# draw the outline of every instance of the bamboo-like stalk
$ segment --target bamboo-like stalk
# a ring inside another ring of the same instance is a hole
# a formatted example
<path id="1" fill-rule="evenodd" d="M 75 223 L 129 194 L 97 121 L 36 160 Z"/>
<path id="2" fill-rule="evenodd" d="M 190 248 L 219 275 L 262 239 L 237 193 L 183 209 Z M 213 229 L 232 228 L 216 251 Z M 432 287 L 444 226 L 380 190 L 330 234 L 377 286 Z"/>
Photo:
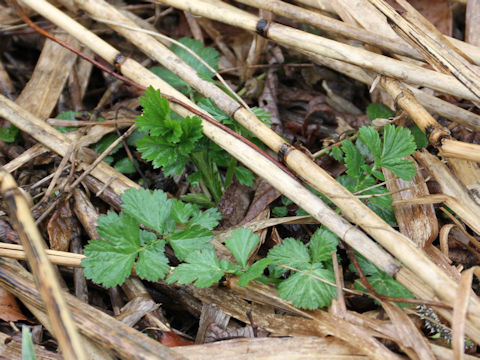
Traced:
<path id="1" fill-rule="evenodd" d="M 99 310 L 83 302 L 74 296 L 64 292 L 64 296 L 74 320 L 82 334 L 101 346 L 113 351 L 120 359 L 131 360 L 159 359 L 166 360 L 185 360 L 185 358 L 167 347 Z M 13 294 L 22 301 L 44 311 L 45 307 L 38 291 L 34 286 L 31 274 L 20 266 L 12 263 L 0 262 L 0 286 Z M 71 359 L 68 353 L 64 353 L 65 359 Z"/>
<path id="2" fill-rule="evenodd" d="M 47 249 L 45 251 L 48 258 L 50 262 L 57 265 L 77 267 L 81 267 L 81 260 L 86 256 L 79 254 L 48 249 Z M 0 256 L 20 260 L 26 260 L 26 255 L 23 246 L 15 244 L 0 243 Z"/>
<path id="3" fill-rule="evenodd" d="M 402 31 L 398 31 L 404 39 L 408 41 L 420 51 L 428 62 L 437 68 L 440 68 L 443 72 L 452 74 L 456 78 L 466 87 L 480 99 L 480 76 L 477 70 L 472 68 L 471 64 L 456 51 L 450 45 L 439 31 L 429 23 L 410 5 L 405 1 L 398 0 L 406 12 L 402 16 L 387 3 L 383 0 L 369 0 L 378 10 L 386 16 Z M 411 17 L 411 21 L 406 20 Z"/>
<path id="4" fill-rule="evenodd" d="M 39 119 L 10 100 L 2 95 L 0 95 L 0 116 L 6 119 L 23 131 L 29 134 L 42 144 L 60 155 L 64 156 L 72 142 L 69 136 L 61 133 L 43 121 Z M 107 183 L 109 179 L 116 177 L 111 186 L 114 191 L 121 192 L 131 187 L 137 188 L 140 186 L 124 175 L 119 173 L 102 161 L 91 173 L 97 179 Z M 83 168 L 87 168 L 89 163 L 93 162 L 94 158 L 84 151 L 80 151 L 78 156 L 84 160 L 81 165 Z"/>
<path id="5" fill-rule="evenodd" d="M 14 228 L 18 234 L 25 249 L 29 265 L 31 266 L 35 279 L 35 281 L 45 305 L 55 336 L 63 353 L 68 355 L 70 359 L 86 359 L 83 347 L 81 346 L 80 337 L 73 322 L 65 301 L 61 292 L 59 282 L 53 267 L 49 261 L 45 252 L 45 244 L 36 225 L 30 212 L 28 203 L 19 190 L 12 176 L 4 170 L 0 168 L 0 181 L 1 191 L 5 201 L 8 206 L 11 220 Z"/>
<path id="6" fill-rule="evenodd" d="M 397 264 L 386 253 L 381 251 L 360 231 L 341 219 L 320 201 L 298 183 L 267 161 L 255 157 L 252 153 L 252 149 L 229 135 L 225 134 L 209 123 L 204 124 L 204 133 L 258 174 L 267 179 L 271 184 L 306 210 L 386 272 L 394 275 L 401 282 L 417 294 L 428 292 L 428 286 L 432 287 L 437 295 L 449 304 L 453 304 L 456 292 L 456 284 L 452 281 L 424 255 L 410 243 L 408 239 L 394 230 L 317 166 L 305 155 L 293 150 L 284 157 L 291 167 L 301 171 L 302 175 L 308 182 L 331 198 L 342 209 L 349 219 L 353 219 L 377 240 L 400 259 L 425 282 L 420 284 L 413 274 L 404 268 L 398 269 Z M 78 39 L 88 45 L 90 41 L 95 40 L 95 48 L 99 50 L 101 56 L 112 62 L 115 58 L 112 47 L 85 29 L 80 29 L 78 23 L 74 27 L 69 26 L 74 21 L 55 8 L 48 8 L 44 1 L 25 0 L 24 2 L 54 22 L 63 26 Z M 185 97 L 181 96 L 173 89 L 133 60 L 126 59 L 121 66 L 123 74 L 136 81 L 146 85 L 151 84 L 162 89 L 164 93 L 178 97 L 184 102 Z M 475 321 L 480 313 L 478 300 L 474 298 L 470 304 L 469 313 L 471 327 L 469 331 L 473 339 L 480 337 Z M 268 145 L 278 151 L 284 143 L 276 138 Z M 183 116 L 187 115 L 187 110 L 177 106 L 171 107 Z M 269 133 L 257 124 L 252 124 L 258 137 L 259 132 Z M 248 111 L 241 109 L 234 114 L 237 120 L 237 114 L 247 117 Z M 102 51 L 103 46 L 107 47 L 106 52 Z"/>
<path id="7" fill-rule="evenodd" d="M 479 100 L 479 98 L 452 76 L 425 69 L 418 66 L 373 53 L 366 50 L 344 44 L 319 36 L 275 23 L 269 23 L 265 30 L 264 34 L 267 38 L 283 45 L 315 53 L 335 59 L 351 63 L 387 76 L 399 79 L 410 84 L 419 85 L 470 100 Z M 259 18 L 220 1 L 204 0 L 191 1 L 181 0 L 158 0 L 159 2 L 202 16 L 255 32 L 259 23 Z"/>
<path id="8" fill-rule="evenodd" d="M 389 38 L 381 34 L 375 33 L 327 16 L 278 0 L 236 0 L 238 2 L 273 12 L 274 14 L 308 24 L 330 33 L 340 35 L 348 39 L 355 39 L 394 53 L 407 56 L 418 59 L 423 59 L 418 51 L 415 50 L 404 42 Z"/>
<path id="9" fill-rule="evenodd" d="M 480 116 L 471 112 L 454 105 L 451 103 L 438 98 L 412 86 L 406 86 L 413 94 L 420 104 L 421 104 L 429 111 L 442 116 L 452 121 L 465 126 L 475 131 L 480 132 Z M 375 79 L 371 74 L 359 67 L 345 62 L 324 57 L 308 52 L 302 52 L 313 60 L 317 64 L 328 67 L 347 76 L 359 81 L 369 86 L 372 85 Z"/>

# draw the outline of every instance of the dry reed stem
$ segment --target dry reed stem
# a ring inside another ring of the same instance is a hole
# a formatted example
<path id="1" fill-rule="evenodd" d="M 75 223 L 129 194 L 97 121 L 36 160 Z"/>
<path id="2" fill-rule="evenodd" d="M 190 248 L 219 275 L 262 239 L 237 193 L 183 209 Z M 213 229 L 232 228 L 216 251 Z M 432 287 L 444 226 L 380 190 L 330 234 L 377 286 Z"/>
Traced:
<path id="1" fill-rule="evenodd" d="M 64 299 L 58 280 L 57 275 L 47 257 L 45 250 L 46 245 L 38 229 L 35 224 L 26 200 L 18 188 L 12 176 L 3 169 L 0 169 L 0 176 L 1 192 L 8 207 L 12 224 L 20 239 L 25 249 L 28 262 L 32 269 L 35 281 L 47 310 L 48 315 L 53 329 L 53 334 L 56 338 L 63 353 L 68 355 L 71 359 L 86 359 L 84 351 L 81 345 L 80 338 Z"/>
<path id="2" fill-rule="evenodd" d="M 47 249 L 45 251 L 48 258 L 51 263 L 57 265 L 77 267 L 81 267 L 81 260 L 86 257 L 84 255 Z M 0 256 L 20 260 L 26 260 L 26 255 L 23 246 L 19 245 L 13 244 L 0 243 Z"/>
<path id="3" fill-rule="evenodd" d="M 377 9 L 391 20 L 399 30 L 399 34 L 422 53 L 426 61 L 444 73 L 451 74 L 480 99 L 480 76 L 478 73 L 478 69 L 474 69 L 471 64 L 454 49 L 437 29 L 427 21 L 410 5 L 405 1 L 398 1 L 406 11 L 402 16 L 383 0 L 368 0 L 377 7 Z"/>
<path id="4" fill-rule="evenodd" d="M 255 156 L 250 157 L 250 148 L 245 148 L 243 143 L 236 145 L 236 140 L 223 135 L 217 136 L 211 124 L 205 124 L 204 133 L 234 156 L 238 158 L 255 172 L 266 178 L 271 184 L 289 197 L 295 199 L 298 204 L 372 261 L 383 270 L 397 277 L 397 279 L 417 294 L 431 294 L 425 284 L 432 286 L 437 294 L 448 303 L 453 303 L 456 285 L 420 252 L 410 244 L 408 239 L 395 231 L 374 214 L 370 214 L 364 205 L 343 188 L 320 169 L 308 158 L 297 151 L 292 151 L 288 157 L 287 162 L 296 166 L 312 185 L 318 188 L 319 179 L 327 179 L 326 183 L 321 186 L 325 193 L 331 197 L 351 218 L 355 219 L 374 237 L 414 270 L 425 281 L 424 285 L 416 281 L 415 276 L 405 269 L 398 269 L 397 264 L 385 253 L 379 250 L 362 232 L 340 219 L 327 208 L 324 213 L 321 209 L 325 208 L 324 203 L 315 198 L 295 181 L 281 172 L 269 162 L 262 166 L 262 160 L 258 159 L 254 160 Z M 28 0 L 27 3 L 52 21 L 65 28 L 81 41 L 89 44 L 89 40 L 95 40 L 95 48 L 101 56 L 113 62 L 115 58 L 113 48 L 79 25 L 70 26 L 74 21 L 55 8 L 47 8 L 43 1 L 36 2 Z M 177 92 L 154 75 L 132 60 L 127 58 L 122 64 L 121 69 L 124 74 L 142 84 L 153 84 L 168 94 L 177 94 Z M 475 298 L 471 305 L 469 317 L 479 313 L 479 304 Z M 473 337 L 480 338 L 480 334 L 475 327 L 475 321 L 470 329 Z M 171 107 L 181 115 L 187 115 L 186 110 L 177 106 Z M 332 188 L 340 191 L 331 193 Z M 183 101 L 185 97 L 177 96 Z M 106 51 L 102 51 L 105 45 Z"/>
<path id="5" fill-rule="evenodd" d="M 270 23 L 264 32 L 265 36 L 281 45 L 316 53 L 320 55 L 351 63 L 387 76 L 399 79 L 408 83 L 422 86 L 470 100 L 479 100 L 479 98 L 452 76 L 440 73 L 374 53 L 309 33 L 275 23 Z M 159 2 L 202 16 L 255 32 L 260 19 L 255 16 L 220 1 L 204 0 L 198 0 L 194 2 L 183 0 L 159 0 Z"/>

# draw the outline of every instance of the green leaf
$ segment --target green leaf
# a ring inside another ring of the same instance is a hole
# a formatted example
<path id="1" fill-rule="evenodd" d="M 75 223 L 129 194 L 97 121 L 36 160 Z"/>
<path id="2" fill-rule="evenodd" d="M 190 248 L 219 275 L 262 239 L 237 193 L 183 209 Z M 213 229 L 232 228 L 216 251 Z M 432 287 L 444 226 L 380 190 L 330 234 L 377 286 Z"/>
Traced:
<path id="1" fill-rule="evenodd" d="M 239 277 L 238 282 L 239 286 L 246 286 L 250 283 L 249 282 L 258 278 L 263 275 L 264 271 L 268 266 L 271 262 L 271 259 L 267 258 L 264 258 L 256 262 L 247 268 L 245 272 Z"/>
<path id="2" fill-rule="evenodd" d="M 201 207 L 207 207 L 207 208 L 216 206 L 215 205 L 212 201 L 211 202 L 205 194 L 201 193 L 193 194 L 195 193 L 190 193 L 188 194 L 180 196 L 183 201 L 188 202 L 199 205 Z"/>
<path id="3" fill-rule="evenodd" d="M 197 141 L 203 137 L 202 130 L 202 120 L 197 116 L 183 118 L 181 122 L 182 135 L 179 142 L 179 152 L 184 155 L 190 153 L 194 148 Z"/>
<path id="4" fill-rule="evenodd" d="M 206 248 L 210 248 L 213 246 L 209 243 L 212 239 L 212 234 L 209 230 L 202 227 L 198 225 L 192 225 L 194 226 L 189 226 L 186 230 L 175 233 L 169 237 L 168 241 L 174 251 L 176 256 L 179 260 L 183 260 L 192 252 Z"/>
<path id="5" fill-rule="evenodd" d="M 81 114 L 80 112 L 76 112 L 71 110 L 67 111 L 65 111 L 60 113 L 55 117 L 56 119 L 67 120 L 76 120 L 76 116 L 80 116 Z M 67 133 L 69 132 L 78 129 L 75 127 L 54 126 L 55 129 L 62 133 Z"/>
<path id="6" fill-rule="evenodd" d="M 373 197 L 362 200 L 367 204 L 367 206 L 371 209 L 391 226 L 396 226 L 396 220 L 392 205 L 392 195 L 387 195 L 385 196 Z M 361 194 L 364 195 L 388 193 L 388 189 L 383 186 L 377 186 L 366 191 Z"/>
<path id="7" fill-rule="evenodd" d="M 251 110 L 258 119 L 266 125 L 269 126 L 271 125 L 271 117 L 272 115 L 266 110 L 262 108 L 258 107 L 255 107 L 251 108 Z"/>
<path id="8" fill-rule="evenodd" d="M 115 134 L 107 134 L 100 140 L 98 142 L 91 146 L 92 149 L 99 154 L 103 153 L 114 141 L 118 139 L 118 136 Z M 120 144 L 114 148 L 110 153 L 109 155 L 113 155 L 121 149 L 122 145 L 123 144 Z"/>
<path id="9" fill-rule="evenodd" d="M 268 256 L 271 260 L 273 265 L 284 265 L 289 266 L 293 268 L 299 268 L 303 267 L 310 262 L 310 256 L 307 247 L 300 241 L 293 238 L 285 238 L 282 243 L 274 247 L 269 251 Z M 282 274 L 288 270 L 282 267 Z"/>
<path id="10" fill-rule="evenodd" d="M 137 150 L 142 153 L 142 158 L 148 161 L 152 161 L 154 168 L 164 167 L 173 164 L 178 164 L 178 166 L 169 168 L 168 171 L 164 171 L 166 176 L 170 176 L 176 173 L 179 174 L 184 168 L 189 159 L 185 156 L 181 156 L 178 152 L 176 144 L 166 142 L 161 137 L 155 137 L 145 136 L 145 137 L 137 141 Z"/>
<path id="11" fill-rule="evenodd" d="M 151 136 L 158 136 L 167 142 L 178 142 L 182 134 L 181 124 L 178 120 L 173 120 L 170 115 L 170 108 L 168 100 L 162 96 L 159 90 L 156 90 L 151 86 L 145 90 L 145 97 L 140 97 L 140 102 L 143 108 L 142 115 L 137 118 L 136 123 L 138 127 L 141 131 L 149 131 Z"/>
<path id="12" fill-rule="evenodd" d="M 10 143 L 14 142 L 19 132 L 19 129 L 15 126 L 11 124 L 9 127 L 5 128 L 0 128 L 0 139 L 5 142 Z"/>
<path id="13" fill-rule="evenodd" d="M 172 203 L 171 213 L 170 216 L 175 222 L 183 224 L 187 223 L 191 216 L 192 216 L 198 212 L 198 208 L 194 205 L 185 203 L 181 201 L 175 199 L 171 199 Z"/>
<path id="14" fill-rule="evenodd" d="M 383 272 L 379 272 L 378 274 L 371 276 L 367 277 L 367 278 L 374 289 L 380 294 L 385 296 L 394 297 L 409 298 L 413 298 L 414 296 L 410 291 L 397 281 L 387 274 Z"/>
<path id="15" fill-rule="evenodd" d="M 371 126 L 362 126 L 359 130 L 359 139 L 361 139 L 363 143 L 367 145 L 374 157 L 375 164 L 377 167 L 381 167 L 379 165 L 382 154 L 382 150 L 380 137 L 378 132 Z"/>
<path id="16" fill-rule="evenodd" d="M 22 360 L 35 360 L 37 359 L 34 348 L 33 339 L 30 331 L 28 327 L 29 326 L 23 325 L 22 328 Z"/>
<path id="17" fill-rule="evenodd" d="M 114 169 L 124 174 L 132 174 L 136 172 L 135 166 L 133 164 L 128 157 L 125 157 L 116 162 L 114 166 Z"/>
<path id="18" fill-rule="evenodd" d="M 331 253 L 336 251 L 338 244 L 338 237 L 334 233 L 322 227 L 315 231 L 311 238 L 309 245 L 312 255 L 312 260 L 314 263 L 319 262 L 328 261 L 332 259 Z"/>
<path id="19" fill-rule="evenodd" d="M 152 72 L 173 87 L 178 89 L 184 87 L 188 87 L 188 84 L 184 81 L 178 76 L 171 71 L 165 68 L 159 66 L 155 66 L 150 68 L 151 73 Z"/>
<path id="20" fill-rule="evenodd" d="M 213 230 L 218 224 L 221 219 L 222 215 L 218 211 L 216 208 L 211 208 L 204 211 L 199 212 L 193 216 L 189 223 L 191 226 L 198 225 L 204 228 L 209 230 Z"/>
<path id="21" fill-rule="evenodd" d="M 367 108 L 366 112 L 368 117 L 369 117 L 370 121 L 372 121 L 378 118 L 384 119 L 388 119 L 394 116 L 395 112 L 393 112 L 390 108 L 383 104 L 379 103 L 371 103 Z"/>
<path id="22" fill-rule="evenodd" d="M 225 242 L 226 247 L 230 250 L 237 261 L 242 267 L 244 269 L 246 268 L 248 259 L 253 250 L 256 248 L 259 242 L 259 235 L 254 234 L 252 230 L 244 228 L 240 228 L 232 231 L 231 237 L 227 238 Z"/>
<path id="23" fill-rule="evenodd" d="M 214 119 L 223 124 L 228 125 L 233 124 L 233 120 L 224 112 L 209 98 L 201 98 L 197 103 L 197 105 L 208 112 Z"/>
<path id="24" fill-rule="evenodd" d="M 330 270 L 324 269 L 320 263 L 316 263 L 304 267 L 301 272 L 296 272 L 287 279 L 281 282 L 278 288 L 280 297 L 286 300 L 292 301 L 293 305 L 300 308 L 309 309 L 316 309 L 320 307 L 330 306 L 332 298 L 336 297 L 336 288 L 317 279 L 318 278 L 335 283 L 333 272 Z"/>
<path id="25" fill-rule="evenodd" d="M 82 260 L 85 276 L 97 283 L 100 283 L 107 287 L 112 287 L 123 283 L 130 274 L 140 246 L 139 235 L 139 227 L 136 220 L 124 214 L 117 215 L 115 212 L 110 212 L 105 215 L 101 215 L 98 219 L 98 225 L 97 229 L 100 236 L 107 240 L 93 240 L 85 247 L 84 252 L 86 257 Z"/>
<path id="26" fill-rule="evenodd" d="M 164 229 L 165 223 L 169 217 L 171 212 L 172 202 L 167 199 L 167 195 L 161 190 L 150 191 L 145 189 L 127 189 L 122 195 L 122 210 L 140 223 L 155 231 L 160 234 L 164 234 Z"/>
<path id="27" fill-rule="evenodd" d="M 429 144 L 429 141 L 427 137 L 423 131 L 415 124 L 414 125 L 411 130 L 411 132 L 414 137 L 417 149 L 421 149 L 425 147 Z"/>
<path id="28" fill-rule="evenodd" d="M 272 212 L 275 216 L 280 217 L 286 217 L 288 214 L 288 210 L 286 206 L 277 206 L 272 209 Z"/>
<path id="29" fill-rule="evenodd" d="M 140 232 L 140 241 L 143 245 L 144 248 L 140 250 L 139 256 L 136 265 L 136 273 L 140 278 L 151 281 L 157 281 L 164 278 L 171 268 L 168 264 L 168 260 L 164 253 L 165 240 L 161 240 L 159 241 L 153 233 L 142 230 Z"/>
<path id="30" fill-rule="evenodd" d="M 359 150 L 355 146 L 350 140 L 344 140 L 342 143 L 342 150 L 345 154 L 345 165 L 347 168 L 347 173 L 350 177 L 354 178 L 358 178 L 363 175 L 362 165 L 365 165 L 365 161 Z"/>
<path id="31" fill-rule="evenodd" d="M 336 160 L 341 163 L 344 162 L 344 154 L 340 146 L 333 146 L 331 152 L 331 156 Z"/>
<path id="32" fill-rule="evenodd" d="M 224 260 L 220 263 L 215 252 L 213 249 L 203 249 L 203 250 L 190 253 L 186 259 L 186 263 L 178 265 L 167 278 L 166 282 L 170 284 L 177 282 L 180 284 L 189 284 L 194 282 L 194 285 L 200 288 L 209 287 L 214 283 L 219 281 L 225 273 L 228 263 Z"/>
<path id="33" fill-rule="evenodd" d="M 201 42 L 197 40 L 189 38 L 182 38 L 178 40 L 178 41 L 192 50 L 198 55 L 209 65 L 217 71 L 218 67 L 219 53 L 215 49 L 207 47 L 208 48 L 204 48 Z M 200 73 L 205 75 L 210 78 L 214 75 L 210 70 L 195 57 L 187 51 L 174 43 L 171 47 L 171 51 L 172 51 L 188 64 Z"/>
<path id="34" fill-rule="evenodd" d="M 416 170 L 412 161 L 400 159 L 406 156 L 412 155 L 416 148 L 416 145 L 413 137 L 409 129 L 402 127 L 396 127 L 392 125 L 386 125 L 384 128 L 384 132 L 383 147 L 381 155 L 381 160 L 379 166 L 387 168 L 402 179 L 409 180 L 415 175 Z"/>
<path id="35" fill-rule="evenodd" d="M 235 176 L 237 177 L 238 181 L 241 185 L 249 186 L 250 187 L 254 185 L 255 177 L 253 173 L 248 169 L 244 167 L 237 166 L 234 170 Z"/>

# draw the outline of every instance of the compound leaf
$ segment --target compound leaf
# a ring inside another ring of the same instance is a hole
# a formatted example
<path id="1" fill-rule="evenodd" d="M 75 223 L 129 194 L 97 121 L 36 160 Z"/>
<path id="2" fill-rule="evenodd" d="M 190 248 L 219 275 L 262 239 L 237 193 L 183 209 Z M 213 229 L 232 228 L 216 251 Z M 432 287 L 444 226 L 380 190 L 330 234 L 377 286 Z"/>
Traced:
<path id="1" fill-rule="evenodd" d="M 209 242 L 212 238 L 212 234 L 209 230 L 197 225 L 188 226 L 186 230 L 175 233 L 170 236 L 168 240 L 174 251 L 177 258 L 183 260 L 192 252 L 206 248 L 211 248 L 212 246 Z"/>
<path id="2" fill-rule="evenodd" d="M 146 226 L 160 234 L 163 234 L 164 230 L 165 224 L 170 215 L 172 205 L 171 201 L 167 200 L 167 196 L 162 190 L 151 191 L 144 189 L 127 189 L 122 195 L 122 210 L 142 224 Z"/>
<path id="3" fill-rule="evenodd" d="M 302 269 L 302 272 L 297 272 L 293 274 L 287 279 L 281 282 L 278 289 L 281 298 L 292 301 L 293 305 L 300 308 L 309 309 L 316 309 L 320 307 L 330 306 L 332 298 L 336 297 L 336 288 L 321 281 L 318 278 L 325 280 L 331 283 L 335 283 L 333 272 L 330 270 L 324 269 L 320 263 L 310 264 Z"/>
<path id="4" fill-rule="evenodd" d="M 143 249 L 140 249 L 138 260 L 136 264 L 136 273 L 140 278 L 152 281 L 157 281 L 162 278 L 169 272 L 170 268 L 168 261 L 164 253 L 165 240 L 158 240 L 155 234 L 142 230 L 140 232 L 140 241 L 143 245 Z"/>
<path id="5" fill-rule="evenodd" d="M 225 260 L 219 261 L 215 252 L 213 249 L 204 249 L 202 250 L 193 252 L 188 255 L 186 259 L 186 263 L 181 264 L 175 268 L 165 281 L 170 284 L 176 282 L 180 284 L 189 284 L 194 282 L 194 285 L 201 288 L 210 286 L 214 283 L 219 281 L 225 273 L 228 266 L 228 264 Z"/>

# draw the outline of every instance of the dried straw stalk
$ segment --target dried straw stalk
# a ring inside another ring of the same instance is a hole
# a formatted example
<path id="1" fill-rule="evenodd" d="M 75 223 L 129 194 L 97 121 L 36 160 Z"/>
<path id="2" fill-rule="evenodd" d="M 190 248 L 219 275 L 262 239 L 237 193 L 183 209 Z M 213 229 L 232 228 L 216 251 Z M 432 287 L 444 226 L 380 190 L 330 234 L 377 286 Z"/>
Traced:
<path id="1" fill-rule="evenodd" d="M 35 223 L 31 214 L 28 203 L 10 174 L 3 169 L 0 169 L 0 176 L 1 192 L 8 207 L 12 224 L 24 246 L 29 264 L 34 274 L 36 284 L 38 288 L 47 311 L 53 330 L 53 334 L 56 338 L 63 353 L 69 355 L 71 359 L 86 359 L 85 353 L 80 341 L 80 338 L 65 301 L 59 284 L 58 279 L 53 267 L 47 258 L 45 251 L 45 244 Z"/>
<path id="2" fill-rule="evenodd" d="M 411 64 L 373 53 L 363 49 L 351 46 L 332 40 L 275 23 L 262 25 L 265 29 L 264 34 L 267 38 L 282 45 L 315 53 L 324 56 L 351 63 L 376 72 L 380 74 L 398 79 L 410 84 L 422 86 L 470 100 L 480 100 L 480 99 L 456 79 L 449 75 L 443 74 Z M 260 18 L 220 1 L 208 0 L 187 1 L 183 0 L 159 0 L 159 2 L 202 16 L 255 32 L 259 23 Z"/>
<path id="3" fill-rule="evenodd" d="M 360 231 L 341 219 L 327 207 L 297 182 L 278 169 L 271 163 L 255 156 L 249 147 L 227 134 L 220 132 L 210 124 L 205 124 L 204 133 L 260 175 L 265 178 L 287 196 L 292 198 L 302 207 L 327 226 L 344 240 L 370 259 L 383 270 L 391 274 L 417 294 L 431 294 L 429 285 L 434 289 L 435 293 L 449 304 L 453 304 L 456 292 L 456 285 L 424 255 L 410 243 L 408 239 L 395 231 L 374 214 L 300 152 L 292 150 L 287 158 L 287 162 L 298 169 L 305 167 L 302 174 L 308 181 L 325 193 L 341 207 L 350 219 L 354 219 L 373 236 L 420 276 L 425 283 L 420 283 L 414 275 L 404 268 L 397 268 L 398 264 L 389 257 L 387 253 L 381 251 Z M 107 61 L 113 63 L 118 52 L 93 34 L 53 7 L 42 1 L 29 0 L 24 2 L 92 48 Z M 165 83 L 132 60 L 127 58 L 120 68 L 125 75 L 145 85 L 151 84 L 161 89 L 165 93 L 172 95 L 188 103 L 186 99 Z M 469 315 L 472 321 L 469 330 L 473 338 L 480 338 L 475 320 L 480 312 L 478 301 L 473 299 L 469 309 Z M 268 145 L 278 152 L 284 142 L 277 143 L 275 139 Z M 183 115 L 187 114 L 184 108 L 172 106 L 174 110 Z M 246 110 L 241 109 L 236 112 L 245 115 Z M 260 128 L 255 134 L 268 131 Z M 255 123 L 253 129 L 260 127 Z M 318 184 L 325 179 L 325 184 Z"/>

